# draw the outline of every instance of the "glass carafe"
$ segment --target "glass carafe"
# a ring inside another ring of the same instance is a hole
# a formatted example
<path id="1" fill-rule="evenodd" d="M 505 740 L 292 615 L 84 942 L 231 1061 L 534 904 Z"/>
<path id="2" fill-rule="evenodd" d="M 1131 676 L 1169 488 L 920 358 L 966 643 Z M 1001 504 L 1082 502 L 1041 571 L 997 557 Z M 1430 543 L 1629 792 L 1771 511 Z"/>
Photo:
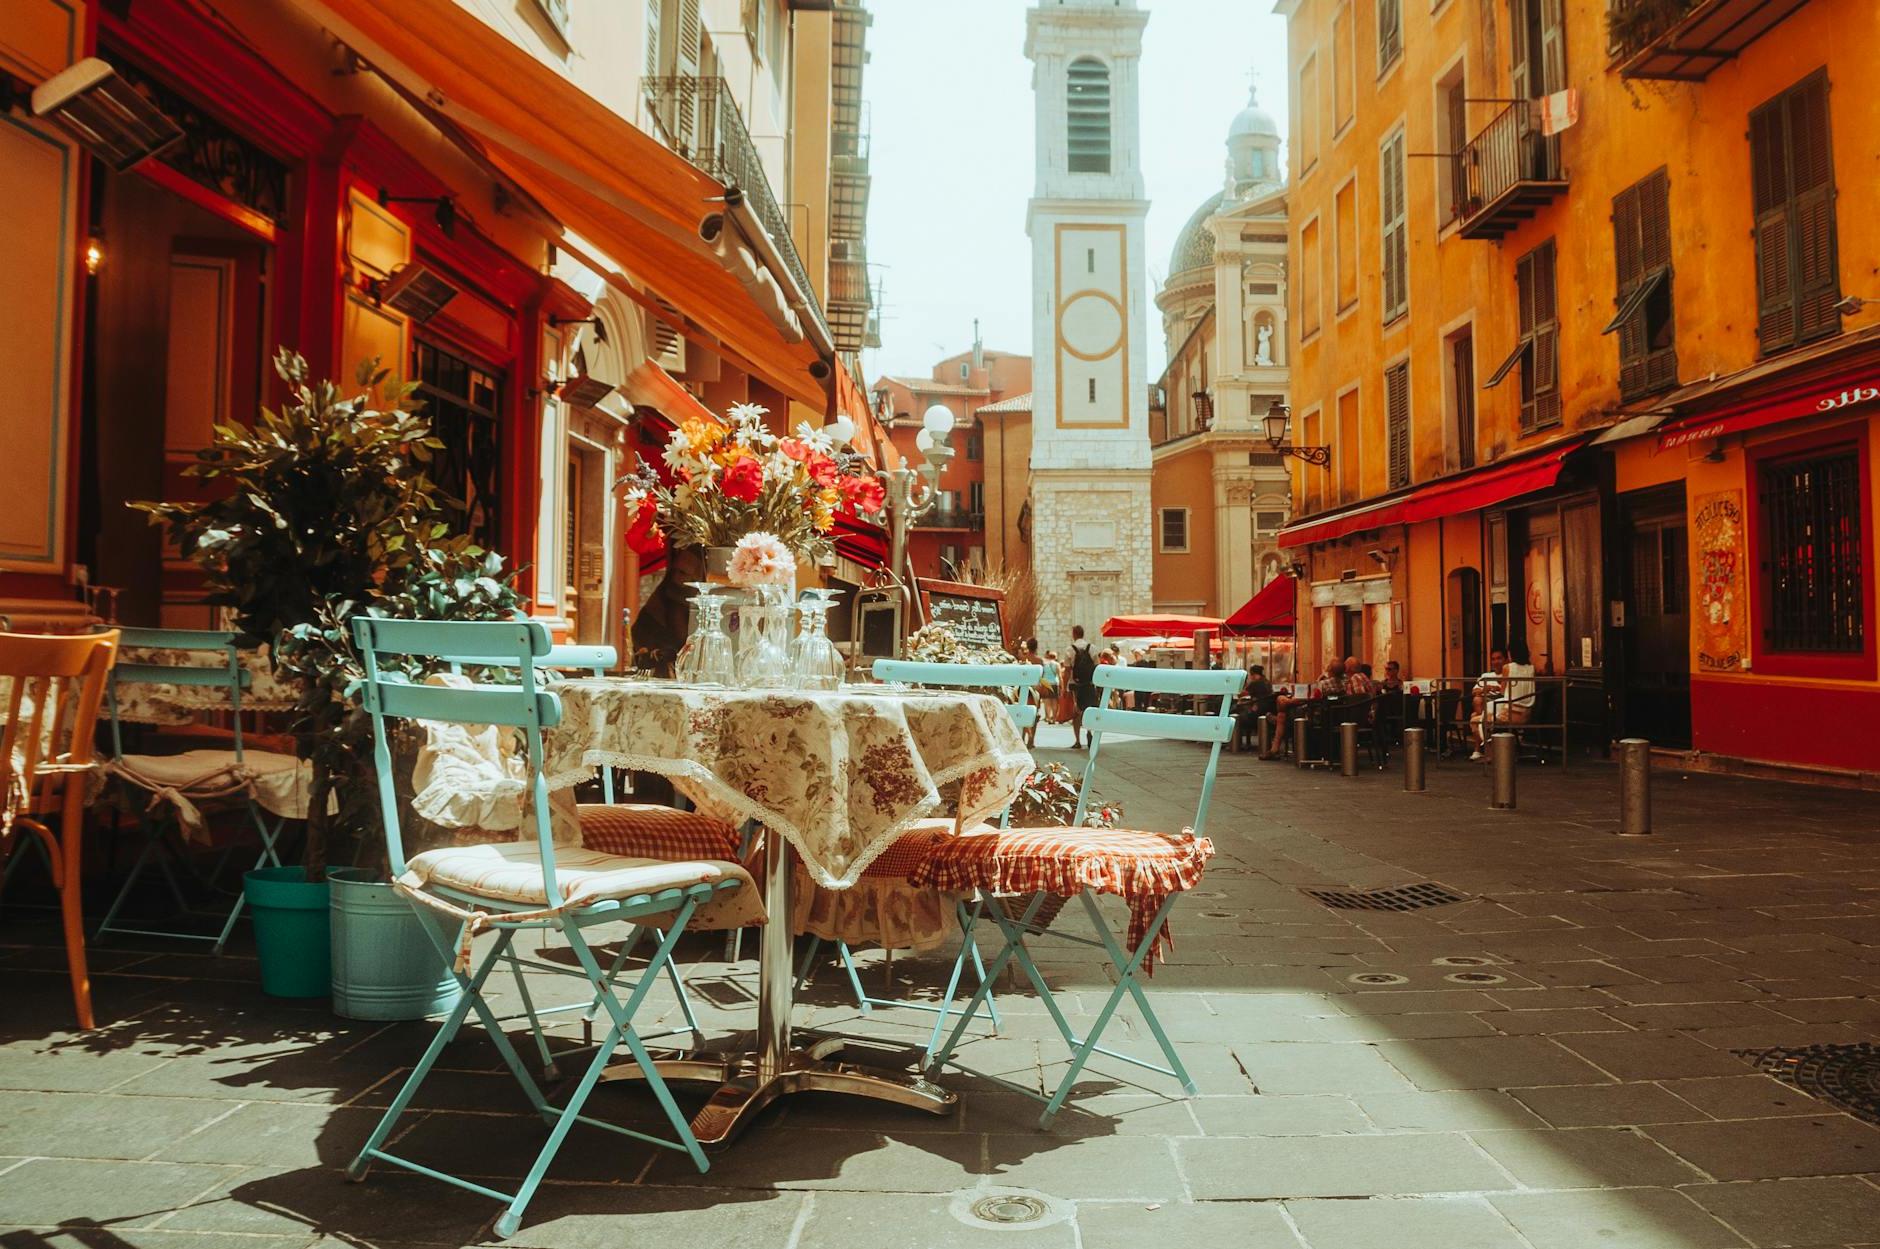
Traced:
<path id="1" fill-rule="evenodd" d="M 846 673 L 845 659 L 827 634 L 828 615 L 840 591 L 813 588 L 803 591 L 797 609 L 801 620 L 800 629 L 790 645 L 791 667 L 797 689 L 808 691 L 829 691 L 839 689 Z"/>
<path id="2" fill-rule="evenodd" d="M 791 669 L 788 645 L 790 612 L 784 587 L 767 585 L 756 587 L 756 604 L 742 610 L 740 617 L 740 650 L 738 664 L 738 683 L 749 689 L 786 689 L 791 683 Z"/>
<path id="3" fill-rule="evenodd" d="M 683 682 L 705 684 L 731 684 L 736 674 L 736 660 L 732 641 L 724 626 L 725 601 L 718 586 L 710 582 L 690 582 L 690 586 L 697 592 L 694 601 L 696 617 L 694 630 L 678 656 L 675 666 L 675 678 Z"/>

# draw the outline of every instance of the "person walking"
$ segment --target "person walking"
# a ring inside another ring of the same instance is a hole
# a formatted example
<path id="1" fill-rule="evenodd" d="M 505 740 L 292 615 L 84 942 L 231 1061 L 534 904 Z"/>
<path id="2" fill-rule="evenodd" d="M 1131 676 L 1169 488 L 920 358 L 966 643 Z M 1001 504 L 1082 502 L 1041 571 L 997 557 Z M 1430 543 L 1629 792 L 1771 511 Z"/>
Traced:
<path id="1" fill-rule="evenodd" d="M 1072 641 L 1069 666 L 1073 700 L 1073 721 L 1074 749 L 1083 749 L 1085 741 L 1083 727 L 1084 712 L 1098 704 L 1099 692 L 1094 682 L 1097 660 L 1085 638 L 1085 631 L 1082 625 L 1074 625 L 1072 629 Z"/>

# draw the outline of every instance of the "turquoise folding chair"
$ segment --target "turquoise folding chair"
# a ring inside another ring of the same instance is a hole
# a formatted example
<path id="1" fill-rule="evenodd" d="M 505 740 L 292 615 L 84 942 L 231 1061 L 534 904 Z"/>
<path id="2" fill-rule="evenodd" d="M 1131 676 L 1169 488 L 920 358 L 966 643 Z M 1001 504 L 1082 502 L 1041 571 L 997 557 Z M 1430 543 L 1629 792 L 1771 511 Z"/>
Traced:
<path id="1" fill-rule="evenodd" d="M 1140 922 L 1132 915 L 1133 950 L 1118 942 L 1089 888 L 1077 892 L 1098 937 L 1092 941 L 1037 922 L 1050 893 L 1008 894 L 994 887 L 995 880 L 1015 873 L 1015 864 L 1049 873 L 1053 859 L 1070 860 L 1076 856 L 1139 855 L 1144 863 L 1182 862 L 1198 875 L 1207 847 L 1197 840 L 1203 830 L 1223 745 L 1231 741 L 1235 726 L 1231 703 L 1246 679 L 1241 671 L 1197 671 L 1099 665 L 1094 678 L 1105 704 L 1111 690 L 1219 700 L 1215 711 L 1194 715 L 1128 710 L 1101 705 L 1084 713 L 1084 725 L 1091 736 L 1078 807 L 1066 830 L 1016 830 L 967 835 L 946 843 L 921 878 L 940 887 L 979 886 L 978 910 L 990 915 L 1006 939 L 945 1044 L 929 1056 L 929 1072 L 948 1063 L 998 975 L 1015 959 L 1043 1001 L 1070 1052 L 1070 1067 L 1047 1102 L 1039 1124 L 1047 1127 L 1065 1102 L 1080 1072 L 1095 1053 L 1175 1078 L 1190 1096 L 1197 1091 L 1137 978 L 1155 948 L 1179 892 L 1171 891 Z M 1209 751 L 1190 839 L 1132 830 L 1083 829 L 1082 822 L 1092 797 L 1104 736 L 1114 734 L 1208 744 Z M 1118 980 L 1085 1037 L 1076 1036 L 1031 955 L 1026 938 L 1047 936 L 1103 949 L 1116 969 Z M 1133 998 L 1167 1062 L 1166 1066 L 1100 1046 L 1099 1040 L 1125 996 Z"/>
<path id="2" fill-rule="evenodd" d="M 1022 734 L 1035 723 L 1040 710 L 1029 699 L 1043 675 L 1042 665 L 974 664 L 878 659 L 871 669 L 876 679 L 883 682 L 1017 693 L 1015 701 L 1007 703 L 1009 715 Z M 973 937 L 974 917 L 969 907 L 957 905 L 963 939 L 953 965 L 944 997 L 937 1005 L 875 996 L 866 993 L 848 943 L 836 941 L 839 958 L 847 975 L 859 1010 L 868 1015 L 876 1006 L 897 1007 L 934 1013 L 938 1015 L 926 1049 L 931 1054 L 954 1004 L 963 968 L 969 957 L 983 986 L 986 974 L 980 950 Z M 824 939 L 814 936 L 802 959 L 798 982 L 799 987 L 810 979 Z M 1001 1022 L 989 986 L 985 991 L 989 1019 L 995 1034 Z M 1001 829 L 1010 823 L 1009 803 L 998 819 Z"/>
<path id="3" fill-rule="evenodd" d="M 362 696 L 373 723 L 375 758 L 389 857 L 399 890 L 421 911 L 442 912 L 455 920 L 455 941 L 429 921 L 421 926 L 452 963 L 464 993 L 348 1169 L 349 1178 L 362 1181 L 373 1161 L 387 1162 L 506 1203 L 493 1228 L 500 1238 L 513 1234 L 545 1173 L 576 1121 L 687 1154 L 702 1173 L 709 1162 L 631 1022 L 699 904 L 749 880 L 740 867 L 726 863 L 665 863 L 555 846 L 550 826 L 541 732 L 560 723 L 561 701 L 538 683 L 536 664 L 550 653 L 548 633 L 538 621 L 442 622 L 358 619 L 353 626 L 365 669 Z M 386 724 L 388 718 L 511 726 L 524 736 L 536 824 L 536 842 L 441 848 L 405 860 Z M 473 1010 L 536 1112 L 552 1129 L 516 1192 L 506 1193 L 393 1154 L 383 1147 L 442 1052 Z M 548 1102 L 482 995 L 488 976 L 505 959 L 516 933 L 530 929 L 562 933 L 611 1023 L 563 1105 Z M 617 1048 L 626 1045 L 676 1136 L 667 1139 L 588 1117 L 580 1112 Z M 597 924 L 631 923 L 626 945 L 631 950 L 659 925 L 663 931 L 640 979 L 621 1000 L 585 936 Z M 412 658 L 460 661 L 463 667 L 514 669 L 517 683 L 457 688 L 414 684 L 380 665 Z M 472 967 L 469 941 L 480 931 L 494 931 L 494 943 Z"/>
<path id="4" fill-rule="evenodd" d="M 152 804 L 168 793 L 193 803 L 239 797 L 262 844 L 253 867 L 282 866 L 278 847 L 287 817 L 268 818 L 251 787 L 244 790 L 233 783 L 244 770 L 299 770 L 302 765 L 289 755 L 245 748 L 242 699 L 253 677 L 242 665 L 237 634 L 222 631 L 122 628 L 120 649 L 145 648 L 218 655 L 223 662 L 213 667 L 171 663 L 117 663 L 107 685 L 111 751 L 110 769 L 127 788 L 138 789 L 151 796 L 140 812 L 141 847 L 133 865 L 94 935 L 100 941 L 110 932 L 211 941 L 217 954 L 223 949 L 242 912 L 245 899 L 238 891 L 218 931 L 213 934 L 141 927 L 117 922 L 145 870 L 154 862 L 167 883 L 181 913 L 191 909 L 172 865 L 187 863 L 186 854 L 165 844 L 172 823 L 152 818 Z M 232 725 L 232 739 L 228 749 L 197 749 L 169 755 L 128 754 L 124 752 L 119 691 L 141 683 L 221 691 L 226 697 Z"/>

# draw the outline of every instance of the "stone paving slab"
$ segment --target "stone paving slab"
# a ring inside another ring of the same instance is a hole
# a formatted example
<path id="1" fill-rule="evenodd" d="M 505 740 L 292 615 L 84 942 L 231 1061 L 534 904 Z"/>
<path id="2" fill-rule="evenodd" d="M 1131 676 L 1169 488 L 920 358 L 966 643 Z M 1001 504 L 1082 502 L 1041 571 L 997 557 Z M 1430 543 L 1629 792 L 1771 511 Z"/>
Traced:
<path id="1" fill-rule="evenodd" d="M 884 1249 L 936 1245 L 1094 1249 L 1185 1242 L 1281 1249 L 1588 1249 L 1775 1249 L 1880 1243 L 1880 1131 L 1756 1070 L 1735 1050 L 1874 1039 L 1880 1024 L 1880 798 L 1707 776 L 1662 785 L 1653 839 L 1611 838 L 1615 775 L 1599 765 L 1523 771 L 1519 812 L 1489 812 L 1480 770 L 1432 766 L 1430 794 L 1405 796 L 1392 773 L 1348 779 L 1235 757 L 1225 768 L 1209 830 L 1219 853 L 1200 889 L 1174 915 L 1177 949 L 1149 985 L 1200 1094 L 1109 1059 L 1092 1063 L 1052 1132 L 1036 1129 L 1037 1104 L 995 1081 L 1042 1091 L 1062 1074 L 1064 1049 L 1042 1004 L 1013 976 L 1000 986 L 1007 1027 L 962 1048 L 961 1111 L 941 1118 L 825 1096 L 787 1098 L 701 1177 L 680 1156 L 579 1126 L 513 1243 L 550 1249 L 670 1242 L 737 1249 Z M 0 912 L 0 1244 L 78 1242 L 118 1249 L 400 1249 L 473 1243 L 487 1236 L 495 1204 L 382 1166 L 357 1186 L 340 1173 L 431 1036 L 428 1025 L 342 1022 L 320 1005 L 262 998 L 243 934 L 225 958 L 142 938 L 99 950 L 93 964 L 102 1028 L 73 1033 L 52 914 L 27 871 Z M 545 1133 L 486 1041 L 470 1035 L 451 1047 L 393 1147 L 506 1187 L 528 1166 Z M 1174 794 L 1202 757 L 1190 746 L 1123 742 L 1101 787 L 1143 825 L 1177 824 L 1190 814 Z M 685 944 L 706 1033 L 724 1039 L 755 1024 L 749 965 L 726 966 L 716 937 Z M 806 994 L 799 1022 L 904 1048 L 923 1044 L 932 1017 L 854 1010 L 839 976 L 822 973 Z M 1114 981 L 1100 955 L 1040 946 L 1039 960 L 1076 1028 L 1088 1026 Z M 1435 880 L 1466 896 L 1453 905 L 1400 913 L 1332 910 L 1300 891 L 1389 887 Z M 1050 1212 L 1030 1231 L 991 1231 L 959 1214 L 994 1187 L 1037 1193 Z M 645 1090 L 613 1084 L 589 1108 L 635 1127 L 661 1123 Z M 947 969 L 942 957 L 896 958 L 894 988 L 932 999 Z M 1125 1004 L 1108 1039 L 1131 1052 L 1153 1053 L 1148 1032 Z M 646 1017 L 677 1018 L 663 987 Z M 553 1043 L 567 1052 L 580 1030 L 564 1019 Z M 872 989 L 883 978 L 878 955 L 862 954 Z M 538 995 L 566 1000 L 565 980 Z"/>

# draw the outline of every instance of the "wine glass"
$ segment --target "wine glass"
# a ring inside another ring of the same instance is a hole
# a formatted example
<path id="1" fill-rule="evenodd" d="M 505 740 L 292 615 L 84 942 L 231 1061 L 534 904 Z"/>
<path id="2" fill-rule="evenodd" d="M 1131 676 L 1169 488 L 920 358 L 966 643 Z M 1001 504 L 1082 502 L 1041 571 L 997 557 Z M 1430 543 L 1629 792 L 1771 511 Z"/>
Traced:
<path id="1" fill-rule="evenodd" d="M 741 613 L 738 664 L 738 680 L 743 687 L 753 689 L 781 689 L 791 685 L 791 671 L 788 641 L 789 611 L 783 587 L 764 585 L 756 587 L 757 605 Z"/>
<path id="2" fill-rule="evenodd" d="M 791 670 L 798 690 L 829 691 L 839 689 L 846 673 L 846 664 L 840 651 L 827 635 L 828 614 L 840 592 L 832 589 L 812 588 L 803 591 L 798 606 L 802 626 L 790 646 Z"/>
<path id="3" fill-rule="evenodd" d="M 679 681 L 697 684 L 731 684 L 735 670 L 735 655 L 731 639 L 724 628 L 724 600 L 714 582 L 702 581 L 686 583 L 695 590 L 696 627 L 678 656 L 675 667 L 675 676 Z"/>

